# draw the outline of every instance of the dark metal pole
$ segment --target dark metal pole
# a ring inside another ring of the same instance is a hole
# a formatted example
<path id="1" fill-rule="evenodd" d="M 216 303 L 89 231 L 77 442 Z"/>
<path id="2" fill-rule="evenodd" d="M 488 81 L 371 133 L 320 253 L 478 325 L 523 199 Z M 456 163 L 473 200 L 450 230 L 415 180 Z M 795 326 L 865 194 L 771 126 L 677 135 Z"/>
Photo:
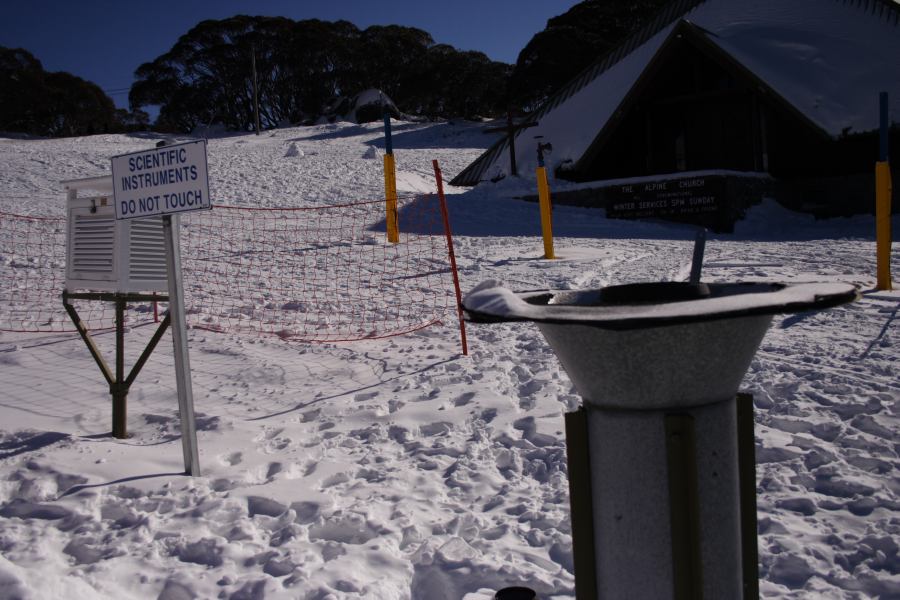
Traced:
<path id="1" fill-rule="evenodd" d="M 515 132 L 516 130 L 513 121 L 512 111 L 510 109 L 507 114 L 508 136 L 508 140 L 510 155 L 510 166 L 511 176 L 517 177 L 517 170 L 515 146 Z"/>
<path id="2" fill-rule="evenodd" d="M 255 115 L 255 125 L 256 135 L 260 135 L 260 120 L 259 113 L 258 90 L 255 50 L 255 44 L 251 44 L 251 51 L 252 73 L 253 92 Z"/>
<path id="3" fill-rule="evenodd" d="M 383 107 L 383 114 L 385 138 L 385 150 L 386 154 L 393 154 L 391 124 L 391 115 L 387 106 L 382 99 Z"/>
<path id="4" fill-rule="evenodd" d="M 693 417 L 688 414 L 670 414 L 665 416 L 666 451 L 667 449 L 673 572 L 673 600 L 702 600 L 703 584 L 698 483 L 697 468 L 696 440 Z"/>
<path id="5" fill-rule="evenodd" d="M 889 160 L 889 125 L 888 102 L 888 92 L 882 92 L 879 94 L 880 114 L 880 140 L 879 161 L 883 162 Z"/>
<path id="6" fill-rule="evenodd" d="M 113 404 L 112 427 L 113 438 L 123 439 L 127 437 L 126 414 L 128 388 L 124 383 L 125 378 L 124 371 L 124 324 L 126 301 L 120 295 L 115 298 L 116 330 L 116 353 L 115 380 L 110 386 Z"/>
<path id="7" fill-rule="evenodd" d="M 690 283 L 696 284 L 700 282 L 702 270 L 702 266 L 705 249 L 706 237 L 706 230 L 702 228 L 697 231 L 695 239 L 690 277 Z"/>
<path id="8" fill-rule="evenodd" d="M 591 476 L 588 423 L 586 410 L 582 407 L 575 411 L 564 414 L 567 464 L 570 498 L 570 514 L 576 587 L 575 590 L 576 600 L 597 600 L 596 561 L 594 538 L 593 495 Z"/>
<path id="9" fill-rule="evenodd" d="M 756 479 L 754 416 L 753 398 L 751 394 L 739 393 L 736 400 L 737 416 L 739 492 L 740 503 L 741 545 L 744 600 L 759 599 L 759 584 Z"/>

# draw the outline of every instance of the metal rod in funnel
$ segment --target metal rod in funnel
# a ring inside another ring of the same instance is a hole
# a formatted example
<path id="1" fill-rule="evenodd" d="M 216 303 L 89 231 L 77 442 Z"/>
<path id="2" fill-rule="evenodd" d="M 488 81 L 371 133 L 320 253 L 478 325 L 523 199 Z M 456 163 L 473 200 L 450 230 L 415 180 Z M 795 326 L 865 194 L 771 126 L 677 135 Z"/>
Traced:
<path id="1" fill-rule="evenodd" d="M 706 241 L 706 229 L 701 228 L 697 232 L 695 240 L 690 277 L 690 283 L 696 284 L 700 282 L 704 254 Z"/>

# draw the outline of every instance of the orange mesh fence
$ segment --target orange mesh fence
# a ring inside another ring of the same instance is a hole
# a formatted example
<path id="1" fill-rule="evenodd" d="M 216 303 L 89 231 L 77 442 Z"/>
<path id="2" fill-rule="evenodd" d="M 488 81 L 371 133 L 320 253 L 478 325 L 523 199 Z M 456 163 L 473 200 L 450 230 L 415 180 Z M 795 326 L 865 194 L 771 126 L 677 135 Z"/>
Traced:
<path id="1" fill-rule="evenodd" d="M 182 242 L 187 320 L 195 327 L 223 331 L 272 333 L 283 338 L 310 341 L 341 341 L 392 336 L 420 329 L 447 317 L 455 304 L 439 202 L 436 196 L 400 198 L 400 244 L 388 243 L 384 229 L 385 207 L 384 200 L 325 207 L 286 209 L 257 209 L 218 207 L 183 220 Z"/>
<path id="2" fill-rule="evenodd" d="M 27 332 L 51 332 L 76 331 L 63 308 L 61 296 L 65 283 L 66 245 L 66 220 L 62 218 L 46 218 L 0 213 L 0 331 Z M 115 326 L 115 316 L 113 308 L 100 302 L 86 301 L 79 304 L 79 310 L 92 329 L 110 328 Z"/>
<path id="3" fill-rule="evenodd" d="M 384 200 L 310 208 L 261 209 L 217 206 L 212 210 L 182 216 L 181 249 L 188 326 L 216 331 L 277 335 L 285 339 L 324 342 L 386 337 L 407 333 L 455 316 L 456 307 L 439 200 L 435 195 L 399 198 L 401 243 L 387 243 L 384 227 Z M 0 331 L 75 331 L 62 306 L 61 294 L 65 286 L 65 220 L 36 218 L 0 213 Z M 88 329 L 114 327 L 114 306 L 109 302 L 73 301 Z M 152 303 L 129 303 L 125 319 L 132 325 L 154 319 Z"/>

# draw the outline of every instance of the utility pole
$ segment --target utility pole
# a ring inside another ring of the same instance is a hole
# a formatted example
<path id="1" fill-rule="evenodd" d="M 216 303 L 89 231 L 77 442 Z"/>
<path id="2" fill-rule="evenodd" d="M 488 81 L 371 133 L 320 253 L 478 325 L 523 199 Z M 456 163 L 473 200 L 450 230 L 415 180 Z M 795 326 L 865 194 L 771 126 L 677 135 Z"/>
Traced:
<path id="1" fill-rule="evenodd" d="M 507 125 L 484 129 L 484 133 L 505 132 L 509 148 L 510 166 L 510 175 L 514 177 L 518 176 L 517 170 L 515 146 L 515 137 L 517 132 L 521 129 L 535 126 L 539 123 L 532 121 L 527 121 L 516 124 L 513 119 L 512 108 L 507 111 Z"/>
<path id="2" fill-rule="evenodd" d="M 255 44 L 251 44 L 252 81 L 253 85 L 253 93 L 255 116 L 255 127 L 256 135 L 260 135 L 260 120 L 259 113 L 258 92 L 257 77 L 255 51 Z"/>

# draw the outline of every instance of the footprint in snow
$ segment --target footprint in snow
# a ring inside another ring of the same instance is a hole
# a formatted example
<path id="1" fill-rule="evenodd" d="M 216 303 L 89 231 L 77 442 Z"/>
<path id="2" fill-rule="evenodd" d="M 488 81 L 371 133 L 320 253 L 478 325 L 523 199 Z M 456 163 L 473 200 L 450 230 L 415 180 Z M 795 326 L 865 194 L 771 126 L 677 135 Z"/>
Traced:
<path id="1" fill-rule="evenodd" d="M 453 424 L 446 422 L 437 422 L 420 426 L 420 433 L 424 436 L 429 437 L 447 433 L 451 430 Z"/>
<path id="2" fill-rule="evenodd" d="M 241 452 L 234 452 L 223 457 L 220 457 L 220 461 L 224 464 L 231 466 L 235 466 L 241 463 L 243 459 L 243 456 Z"/>
<path id="3" fill-rule="evenodd" d="M 868 472 L 881 475 L 889 473 L 894 469 L 893 465 L 889 462 L 873 457 L 857 455 L 859 456 L 850 456 L 846 459 L 848 463 L 858 468 Z"/>
<path id="4" fill-rule="evenodd" d="M 267 454 L 270 454 L 279 452 L 290 446 L 291 442 L 291 438 L 277 437 L 269 440 L 263 445 L 262 451 Z"/>
<path id="5" fill-rule="evenodd" d="M 283 471 L 283 464 L 279 462 L 273 462 L 268 465 L 266 476 L 266 479 L 271 481 L 275 476 Z"/>
<path id="6" fill-rule="evenodd" d="M 363 468 L 358 471 L 355 476 L 357 479 L 361 479 L 371 484 L 384 482 L 387 476 L 383 473 L 372 469 L 367 469 Z"/>
<path id="7" fill-rule="evenodd" d="M 273 517 L 278 517 L 287 511 L 288 507 L 272 499 L 258 496 L 248 496 L 248 513 L 251 518 L 256 515 L 263 515 Z"/>
<path id="8" fill-rule="evenodd" d="M 804 497 L 781 500 L 776 502 L 776 507 L 782 509 L 798 513 L 805 516 L 813 516 L 817 511 L 816 506 L 811 499 Z"/>
<path id="9" fill-rule="evenodd" d="M 224 492 L 229 491 L 236 488 L 239 484 L 235 481 L 227 478 L 220 478 L 214 480 L 211 484 L 211 488 L 216 492 Z"/>
<path id="10" fill-rule="evenodd" d="M 303 524 L 313 523 L 321 513 L 321 506 L 319 503 L 310 501 L 299 501 L 291 504 L 291 509 L 295 511 L 296 515 L 295 522 Z"/>
<path id="11" fill-rule="evenodd" d="M 254 441 L 272 440 L 278 436 L 283 430 L 283 428 L 266 428 L 261 435 L 256 437 Z"/>
<path id="12" fill-rule="evenodd" d="M 491 408 L 487 409 L 484 409 L 480 414 L 479 418 L 486 424 L 492 422 L 496 418 L 498 414 L 498 410 L 495 408 Z"/>
<path id="13" fill-rule="evenodd" d="M 321 413 L 321 409 L 317 408 L 305 412 L 301 414 L 301 422 L 306 423 L 312 422 L 318 419 Z"/>
<path id="14" fill-rule="evenodd" d="M 397 425 L 391 425 L 388 430 L 388 437 L 398 444 L 404 444 L 409 441 L 409 431 L 407 428 Z"/>
<path id="15" fill-rule="evenodd" d="M 869 486 L 856 482 L 840 479 L 835 479 L 829 476 L 818 476 L 816 480 L 813 488 L 815 492 L 828 496 L 850 499 L 862 496 L 871 496 L 876 490 Z"/>
<path id="16" fill-rule="evenodd" d="M 336 486 L 350 481 L 350 476 L 346 473 L 341 472 L 332 475 L 324 479 L 321 484 L 321 488 L 323 489 Z"/>
<path id="17" fill-rule="evenodd" d="M 475 396 L 475 392 L 465 392 L 457 397 L 453 400 L 453 404 L 457 407 L 464 406 L 470 403 Z"/>

